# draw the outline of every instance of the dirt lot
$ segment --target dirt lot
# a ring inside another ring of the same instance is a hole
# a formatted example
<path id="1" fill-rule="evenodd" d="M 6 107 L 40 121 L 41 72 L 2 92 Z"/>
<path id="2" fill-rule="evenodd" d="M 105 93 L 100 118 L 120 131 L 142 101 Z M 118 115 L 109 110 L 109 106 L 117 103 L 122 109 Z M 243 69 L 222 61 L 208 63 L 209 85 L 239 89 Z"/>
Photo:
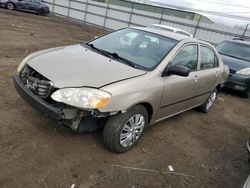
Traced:
<path id="1" fill-rule="evenodd" d="M 58 17 L 41 17 L 36 15 L 17 12 L 10 12 L 0 8 L 0 121 L 0 187 L 23 187 L 27 188 L 32 187 L 44 188 L 49 187 L 63 187 L 68 188 L 73 184 L 81 188 L 94 187 L 154 187 L 177 188 L 187 187 L 236 188 L 242 186 L 249 173 L 248 157 L 245 148 L 245 144 L 250 132 L 250 100 L 241 98 L 236 94 L 221 93 L 218 101 L 209 114 L 202 114 L 193 110 L 169 119 L 147 129 L 139 144 L 130 152 L 123 154 L 113 154 L 106 149 L 103 144 L 101 131 L 89 134 L 78 134 L 47 119 L 36 112 L 17 95 L 13 86 L 12 78 L 20 61 L 31 52 L 51 47 L 80 43 L 106 31 L 82 24 L 74 23 Z M 185 177 L 168 174 L 129 170 L 114 166 L 114 164 L 140 168 L 144 168 L 161 171 L 168 171 L 168 166 L 172 165 L 175 171 L 193 176 L 195 177 Z"/>

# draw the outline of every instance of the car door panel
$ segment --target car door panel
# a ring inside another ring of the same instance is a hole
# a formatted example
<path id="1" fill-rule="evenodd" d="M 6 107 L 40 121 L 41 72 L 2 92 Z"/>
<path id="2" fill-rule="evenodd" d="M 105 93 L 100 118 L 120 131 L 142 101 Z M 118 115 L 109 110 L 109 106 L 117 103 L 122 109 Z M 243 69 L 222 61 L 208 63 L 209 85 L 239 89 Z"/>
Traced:
<path id="1" fill-rule="evenodd" d="M 158 114 L 158 118 L 163 118 L 179 112 L 183 111 L 199 104 L 204 93 L 200 92 L 199 87 L 199 75 L 197 74 L 198 60 L 198 44 L 190 44 L 183 47 L 177 54 L 173 59 L 169 66 L 179 65 L 184 66 L 190 68 L 192 72 L 190 72 L 189 76 L 185 77 L 174 75 L 170 75 L 165 78 L 165 86 L 162 98 L 161 103 L 160 109 Z"/>
<path id="2" fill-rule="evenodd" d="M 33 12 L 38 12 L 40 4 L 39 1 L 33 0 L 31 0 L 30 5 L 30 10 L 35 11 Z"/>
<path id="3" fill-rule="evenodd" d="M 159 118 L 162 118 L 177 113 L 195 106 L 199 105 L 200 103 L 207 94 L 207 92 L 200 92 L 198 91 L 199 85 L 199 80 L 197 76 L 196 72 L 191 72 L 189 76 L 188 77 L 184 77 L 173 75 L 165 78 L 165 86 L 159 112 Z"/>
<path id="4" fill-rule="evenodd" d="M 18 1 L 16 4 L 17 8 L 20 9 L 27 10 L 29 7 L 29 0 L 21 0 L 23 1 Z"/>
<path id="5" fill-rule="evenodd" d="M 217 85 L 218 80 L 220 80 L 223 78 L 218 78 L 222 76 L 222 71 L 219 67 L 218 64 L 218 60 L 216 55 L 212 49 L 210 47 L 201 45 L 200 48 L 200 60 L 199 69 L 200 69 L 197 73 L 199 76 L 200 82 L 199 80 L 200 88 L 200 89 L 204 91 L 208 91 L 212 92 L 212 91 Z"/>

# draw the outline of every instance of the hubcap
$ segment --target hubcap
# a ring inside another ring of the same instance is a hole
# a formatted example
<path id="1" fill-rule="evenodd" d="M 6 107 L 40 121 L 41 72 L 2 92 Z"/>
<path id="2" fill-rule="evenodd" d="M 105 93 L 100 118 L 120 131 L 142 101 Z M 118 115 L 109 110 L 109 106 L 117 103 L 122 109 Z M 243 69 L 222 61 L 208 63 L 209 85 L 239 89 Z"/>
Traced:
<path id="1" fill-rule="evenodd" d="M 206 109 L 208 110 L 210 107 L 211 109 L 211 107 L 214 103 L 216 99 L 217 93 L 215 92 L 213 92 L 210 96 L 207 103 Z"/>
<path id="2" fill-rule="evenodd" d="M 120 137 L 120 144 L 122 147 L 126 147 L 130 146 L 137 141 L 141 134 L 144 128 L 145 124 L 145 119 L 143 115 L 141 114 L 135 114 L 126 122 L 121 132 Z"/>
<path id="3" fill-rule="evenodd" d="M 13 10 L 14 9 L 14 5 L 12 3 L 8 3 L 7 6 L 7 7 L 9 10 Z"/>

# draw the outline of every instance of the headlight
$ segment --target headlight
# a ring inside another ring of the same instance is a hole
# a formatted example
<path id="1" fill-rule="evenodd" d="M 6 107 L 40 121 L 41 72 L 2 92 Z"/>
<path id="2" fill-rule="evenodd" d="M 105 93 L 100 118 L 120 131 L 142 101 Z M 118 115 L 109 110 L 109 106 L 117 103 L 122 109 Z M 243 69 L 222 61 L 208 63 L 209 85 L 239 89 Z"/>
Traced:
<path id="1" fill-rule="evenodd" d="M 29 55 L 23 59 L 21 63 L 19 65 L 17 69 L 17 72 L 20 72 L 27 62 L 32 58 L 32 54 Z"/>
<path id="2" fill-rule="evenodd" d="M 250 68 L 246 68 L 241 70 L 240 70 L 235 73 L 240 74 L 250 76 Z"/>
<path id="3" fill-rule="evenodd" d="M 101 90 L 89 88 L 62 88 L 64 89 L 60 89 L 52 94 L 51 98 L 56 101 L 60 102 L 76 107 L 86 109 L 93 109 L 103 107 L 104 105 L 108 103 L 111 98 L 111 94 L 107 92 Z"/>

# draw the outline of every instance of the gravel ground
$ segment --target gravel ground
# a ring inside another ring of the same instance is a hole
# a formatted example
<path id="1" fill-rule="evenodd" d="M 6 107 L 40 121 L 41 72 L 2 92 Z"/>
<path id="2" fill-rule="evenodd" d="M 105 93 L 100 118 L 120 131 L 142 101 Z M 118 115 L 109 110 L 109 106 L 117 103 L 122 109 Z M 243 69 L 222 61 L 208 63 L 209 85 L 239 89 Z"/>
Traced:
<path id="1" fill-rule="evenodd" d="M 135 187 L 194 188 L 208 187 L 215 188 L 233 188 L 242 187 L 249 173 L 248 156 L 245 147 L 246 142 L 250 132 L 250 100 L 241 98 L 236 94 L 222 92 L 213 109 L 207 114 L 202 114 L 193 110 L 184 113 L 161 122 L 147 129 L 139 144 L 130 152 L 123 154 L 113 154 L 105 148 L 102 141 L 102 130 L 89 134 L 78 134 L 47 119 L 35 111 L 18 96 L 13 86 L 12 78 L 20 61 L 31 52 L 52 47 L 73 44 L 88 40 L 95 36 L 107 32 L 102 29 L 70 21 L 55 16 L 45 17 L 19 12 L 11 12 L 0 8 L 0 121 L 0 187 L 23 187 L 54 188 L 59 187 L 68 188 L 73 184 L 80 188 L 95 187 L 121 187 L 130 188 Z M 187 177 L 162 173 L 168 170 L 169 165 L 173 166 L 175 172 L 191 175 Z M 155 170 L 161 173 L 128 169 L 117 165 Z"/>

